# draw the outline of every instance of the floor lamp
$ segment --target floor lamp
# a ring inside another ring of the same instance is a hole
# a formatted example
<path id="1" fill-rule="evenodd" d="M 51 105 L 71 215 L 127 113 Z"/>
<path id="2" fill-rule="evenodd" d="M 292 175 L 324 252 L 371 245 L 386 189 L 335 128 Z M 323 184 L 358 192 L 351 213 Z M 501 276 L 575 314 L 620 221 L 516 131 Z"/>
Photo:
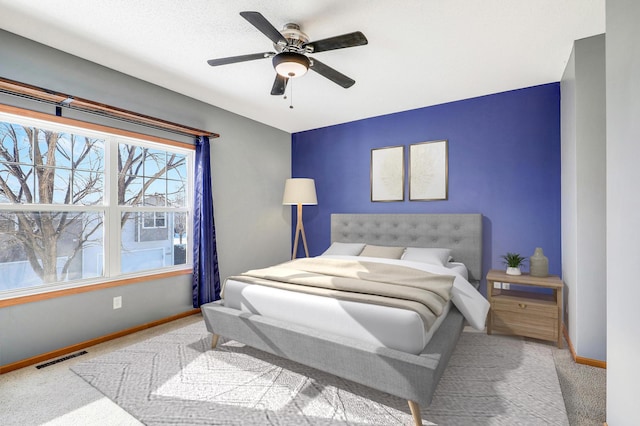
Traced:
<path id="1" fill-rule="evenodd" d="M 302 215 L 302 205 L 317 205 L 317 199 L 314 180 L 307 178 L 291 178 L 286 180 L 283 201 L 283 205 L 297 205 L 297 223 L 296 227 L 293 252 L 292 253 L 292 259 L 296 258 L 299 236 L 301 233 L 306 256 L 309 257 L 308 247 L 304 230 Z"/>

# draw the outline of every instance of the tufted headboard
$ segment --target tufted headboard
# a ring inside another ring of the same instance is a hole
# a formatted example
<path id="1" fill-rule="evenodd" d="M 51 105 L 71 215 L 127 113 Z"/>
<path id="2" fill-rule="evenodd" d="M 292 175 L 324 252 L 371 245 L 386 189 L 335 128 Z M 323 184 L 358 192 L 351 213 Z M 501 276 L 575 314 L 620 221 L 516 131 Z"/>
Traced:
<path id="1" fill-rule="evenodd" d="M 451 249 L 454 261 L 461 262 L 467 266 L 469 274 L 469 281 L 480 281 L 482 277 L 482 214 L 331 214 L 331 242 L 357 242 L 387 246 L 418 247 L 435 247 Z"/>

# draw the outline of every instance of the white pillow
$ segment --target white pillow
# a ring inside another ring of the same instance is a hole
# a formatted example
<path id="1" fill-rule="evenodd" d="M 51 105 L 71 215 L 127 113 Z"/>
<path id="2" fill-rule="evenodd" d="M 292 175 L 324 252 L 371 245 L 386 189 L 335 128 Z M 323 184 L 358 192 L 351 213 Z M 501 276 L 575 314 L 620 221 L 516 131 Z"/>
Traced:
<path id="1" fill-rule="evenodd" d="M 324 255 L 337 255 L 358 256 L 362 251 L 365 245 L 364 243 L 348 243 L 334 242 L 326 251 L 321 254 Z"/>
<path id="2" fill-rule="evenodd" d="M 407 247 L 401 260 L 405 260 L 414 261 L 432 264 L 436 265 L 445 266 L 449 260 L 451 252 L 451 249 L 439 248 L 421 248 Z"/>

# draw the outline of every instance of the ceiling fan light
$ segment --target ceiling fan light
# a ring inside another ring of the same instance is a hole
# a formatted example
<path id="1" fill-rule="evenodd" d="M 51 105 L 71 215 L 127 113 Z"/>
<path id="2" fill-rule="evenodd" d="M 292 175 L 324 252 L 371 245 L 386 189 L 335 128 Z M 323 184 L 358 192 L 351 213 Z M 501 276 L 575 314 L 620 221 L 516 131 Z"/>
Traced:
<path id="1" fill-rule="evenodd" d="M 302 76 L 307 72 L 310 65 L 310 61 L 305 55 L 292 52 L 283 52 L 274 56 L 272 60 L 276 72 L 282 76 L 288 78 L 294 78 Z"/>

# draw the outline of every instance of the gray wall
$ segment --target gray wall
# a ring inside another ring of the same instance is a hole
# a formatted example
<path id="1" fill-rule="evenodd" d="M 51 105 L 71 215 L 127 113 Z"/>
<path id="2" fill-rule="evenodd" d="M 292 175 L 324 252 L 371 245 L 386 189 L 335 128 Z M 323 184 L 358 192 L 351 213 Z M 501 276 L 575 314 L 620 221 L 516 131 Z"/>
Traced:
<path id="1" fill-rule="evenodd" d="M 565 323 L 577 356 L 606 361 L 606 204 L 606 143 L 605 36 L 599 35 L 575 41 L 570 57 L 561 82 L 561 119 L 562 255 L 562 275 L 565 286 Z"/>
<path id="2" fill-rule="evenodd" d="M 38 86 L 218 133 L 222 137 L 212 140 L 212 181 L 220 272 L 222 278 L 246 270 L 287 260 L 290 256 L 291 208 L 281 205 L 284 180 L 290 176 L 291 136 L 287 133 L 62 52 L 0 30 L 0 76 Z M 75 295 L 0 309 L 0 366 L 110 333 L 191 310 L 191 275 Z M 65 116 L 185 141 L 190 139 L 69 111 L 63 110 Z M 54 113 L 54 106 L 36 103 L 7 95 L 0 95 L 0 103 L 24 107 L 49 113 Z M 112 297 L 123 295 L 123 308 L 113 311 Z"/>
<path id="3" fill-rule="evenodd" d="M 637 0 L 606 0 L 606 25 L 607 31 L 606 46 L 607 132 L 607 359 L 607 421 L 610 426 L 640 425 L 640 411 L 638 405 L 640 390 L 640 364 L 637 359 L 640 352 L 640 307 L 640 287 L 635 276 L 639 261 L 638 248 L 640 240 L 640 192 L 637 187 L 640 179 L 640 97 L 640 4 Z"/>

